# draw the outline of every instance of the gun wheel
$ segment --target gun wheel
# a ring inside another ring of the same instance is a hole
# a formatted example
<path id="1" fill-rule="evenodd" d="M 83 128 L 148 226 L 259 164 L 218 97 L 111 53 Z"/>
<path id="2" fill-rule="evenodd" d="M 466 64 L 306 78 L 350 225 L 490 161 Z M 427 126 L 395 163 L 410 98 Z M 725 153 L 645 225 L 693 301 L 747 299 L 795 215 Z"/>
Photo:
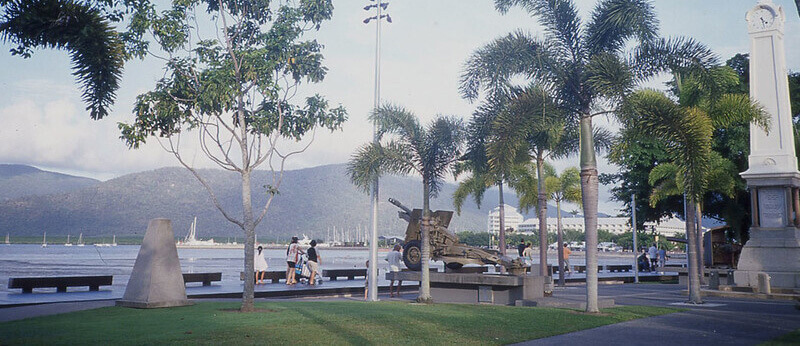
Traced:
<path id="1" fill-rule="evenodd" d="M 412 270 L 417 271 L 421 270 L 421 253 L 420 242 L 417 240 L 413 240 L 406 243 L 404 247 L 403 258 L 404 263 L 408 268 Z"/>

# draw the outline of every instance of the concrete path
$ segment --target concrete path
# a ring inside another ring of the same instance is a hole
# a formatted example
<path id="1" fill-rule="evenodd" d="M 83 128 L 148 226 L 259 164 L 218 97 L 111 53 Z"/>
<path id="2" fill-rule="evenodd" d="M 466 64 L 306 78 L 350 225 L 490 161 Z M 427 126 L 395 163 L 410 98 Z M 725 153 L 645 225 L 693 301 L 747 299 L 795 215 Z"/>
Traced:
<path id="1" fill-rule="evenodd" d="M 713 345 L 717 344 L 754 345 L 767 341 L 800 328 L 800 310 L 796 309 L 793 302 L 788 301 L 735 299 L 706 297 L 705 304 L 695 306 L 684 304 L 687 298 L 680 291 L 686 287 L 675 285 L 650 284 L 600 285 L 599 290 L 600 297 L 614 298 L 617 305 L 639 305 L 672 307 L 689 309 L 687 311 L 637 320 L 521 343 L 520 345 L 670 345 Z M 556 288 L 554 295 L 561 296 L 585 296 L 585 289 L 577 287 Z"/>

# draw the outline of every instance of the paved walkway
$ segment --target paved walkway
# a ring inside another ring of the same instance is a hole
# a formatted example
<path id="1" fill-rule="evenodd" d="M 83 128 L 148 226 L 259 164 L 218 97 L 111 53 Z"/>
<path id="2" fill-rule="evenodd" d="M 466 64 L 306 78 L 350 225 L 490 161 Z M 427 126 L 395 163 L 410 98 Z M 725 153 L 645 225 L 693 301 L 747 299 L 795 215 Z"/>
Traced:
<path id="1" fill-rule="evenodd" d="M 687 311 L 654 317 L 630 321 L 522 343 L 521 345 L 683 345 L 712 345 L 721 344 L 744 345 L 756 345 L 800 328 L 800 312 L 791 301 L 733 299 L 709 297 L 703 298 L 706 304 L 693 306 L 685 304 L 687 297 L 680 293 L 684 286 L 663 284 L 627 284 L 623 285 L 601 285 L 598 292 L 601 297 L 614 298 L 617 305 L 632 305 L 663 306 L 689 309 Z M 582 287 L 556 288 L 554 295 L 561 296 L 584 296 L 586 290 Z"/>

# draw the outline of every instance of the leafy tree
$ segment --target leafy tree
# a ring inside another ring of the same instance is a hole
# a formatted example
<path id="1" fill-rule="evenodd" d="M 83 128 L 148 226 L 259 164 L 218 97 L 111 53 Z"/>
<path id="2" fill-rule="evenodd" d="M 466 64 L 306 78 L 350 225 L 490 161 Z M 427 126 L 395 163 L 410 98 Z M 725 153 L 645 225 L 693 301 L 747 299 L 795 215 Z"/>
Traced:
<path id="1" fill-rule="evenodd" d="M 414 114 L 401 107 L 390 105 L 383 105 L 374 111 L 370 118 L 377 123 L 379 139 L 388 134 L 395 135 L 383 142 L 366 144 L 358 149 L 348 164 L 348 174 L 355 185 L 368 192 L 374 178 L 386 173 L 404 175 L 414 173 L 422 176 L 423 194 L 423 218 L 421 226 L 421 287 L 418 302 L 431 302 L 429 265 L 431 253 L 430 225 L 432 221 L 430 214 L 430 198 L 437 196 L 444 178 L 452 169 L 455 162 L 460 156 L 465 135 L 462 122 L 454 117 L 439 116 L 426 126 L 422 126 Z"/>
<path id="2" fill-rule="evenodd" d="M 18 46 L 11 49 L 11 54 L 27 58 L 31 57 L 34 48 L 48 48 L 68 50 L 73 64 L 74 75 L 83 88 L 83 98 L 92 119 L 100 119 L 108 115 L 109 108 L 113 103 L 122 73 L 125 57 L 124 45 L 119 35 L 112 26 L 112 21 L 121 20 L 121 13 L 108 11 L 113 6 L 111 1 L 50 0 L 0 0 L 0 35 L 5 42 L 10 42 Z"/>
<path id="3" fill-rule="evenodd" d="M 273 199 L 280 191 L 286 161 L 304 151 L 314 140 L 301 142 L 306 135 L 313 134 L 317 128 L 338 129 L 347 116 L 343 107 L 332 108 L 322 96 L 316 95 L 306 98 L 300 103 L 293 103 L 293 97 L 303 82 L 317 83 L 322 81 L 327 70 L 322 64 L 321 44 L 313 40 L 302 40 L 307 31 L 319 29 L 323 21 L 330 19 L 333 8 L 330 0 L 311 0 L 274 4 L 262 1 L 236 1 L 189 0 L 174 2 L 170 8 L 160 13 L 146 3 L 137 9 L 136 22 L 140 29 L 150 33 L 163 51 L 166 73 L 153 90 L 139 95 L 134 108 L 135 120 L 130 124 L 118 124 L 128 147 L 137 148 L 152 136 L 166 139 L 162 146 L 193 174 L 206 189 L 215 205 L 227 220 L 241 228 L 245 235 L 243 311 L 253 311 L 255 228 L 265 217 Z M 240 216 L 223 208 L 209 181 L 181 154 L 182 134 L 195 132 L 201 149 L 208 159 L 225 169 L 240 174 L 242 187 Z M 197 36 L 209 26 L 194 15 L 204 6 L 211 15 L 217 34 L 205 40 Z M 252 172 L 261 165 L 269 165 L 272 181 L 259 183 L 251 180 Z M 283 149 L 283 142 L 300 142 L 300 149 Z M 261 185 L 256 190 L 253 202 L 253 185 Z M 262 203 L 255 211 L 253 203 Z"/>
<path id="4" fill-rule="evenodd" d="M 619 103 L 635 84 L 670 66 L 703 65 L 709 62 L 710 52 L 690 39 L 657 39 L 657 23 L 651 2 L 644 0 L 603 0 L 598 2 L 589 20 L 584 24 L 573 1 L 557 0 L 495 0 L 496 8 L 503 13 L 515 6 L 519 6 L 538 19 L 545 31 L 543 39 L 536 39 L 520 31 L 497 39 L 474 53 L 469 59 L 461 81 L 462 96 L 475 100 L 482 91 L 494 94 L 507 93 L 517 76 L 537 81 L 536 85 L 546 86 L 569 123 L 579 123 L 582 196 L 586 228 L 587 266 L 597 266 L 597 225 L 598 181 L 592 122 L 594 116 L 613 113 Z M 597 312 L 597 272 L 587 271 L 587 312 Z M 640 44 L 633 54 L 625 54 L 626 43 L 635 40 Z"/>

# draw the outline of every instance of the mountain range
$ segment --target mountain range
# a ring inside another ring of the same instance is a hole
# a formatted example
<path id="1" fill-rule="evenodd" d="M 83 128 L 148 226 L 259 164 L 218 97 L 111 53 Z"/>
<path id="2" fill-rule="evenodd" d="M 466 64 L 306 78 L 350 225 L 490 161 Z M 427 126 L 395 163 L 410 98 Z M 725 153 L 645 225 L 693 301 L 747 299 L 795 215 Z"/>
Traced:
<path id="1" fill-rule="evenodd" d="M 44 171 L 30 166 L 14 165 L 0 165 L 0 231 L 17 236 L 37 236 L 46 231 L 49 235 L 83 234 L 87 236 L 130 235 L 144 235 L 149 219 L 161 217 L 172 219 L 175 236 L 184 236 L 194 217 L 198 217 L 197 232 L 199 237 L 242 237 L 242 230 L 226 220 L 216 208 L 204 187 L 184 168 L 171 167 L 129 174 L 103 182 L 97 180 Z M 334 164 L 285 172 L 283 182 L 262 223 L 257 226 L 257 235 L 269 238 L 304 234 L 317 238 L 326 238 L 335 230 L 365 231 L 370 226 L 369 197 L 349 182 L 344 164 Z M 379 233 L 383 235 L 403 235 L 407 223 L 397 217 L 398 209 L 386 201 L 390 196 L 413 208 L 420 208 L 422 203 L 421 181 L 413 177 L 386 176 L 380 180 Z M 241 216 L 241 184 L 238 174 L 222 170 L 204 169 L 198 171 L 213 189 L 220 204 L 235 217 Z M 450 226 L 451 230 L 485 231 L 489 210 L 498 204 L 498 194 L 496 190 L 486 192 L 481 209 L 470 199 L 466 202 L 460 215 L 455 215 Z M 263 205 L 268 194 L 271 172 L 257 170 L 252 177 L 253 205 Z M 457 186 L 453 181 L 443 184 L 438 198 L 431 200 L 431 209 L 452 210 L 452 195 Z M 506 193 L 505 204 L 516 205 L 518 201 L 514 193 Z M 555 216 L 555 207 L 549 205 L 548 216 Z M 525 218 L 536 217 L 532 210 Z"/>

